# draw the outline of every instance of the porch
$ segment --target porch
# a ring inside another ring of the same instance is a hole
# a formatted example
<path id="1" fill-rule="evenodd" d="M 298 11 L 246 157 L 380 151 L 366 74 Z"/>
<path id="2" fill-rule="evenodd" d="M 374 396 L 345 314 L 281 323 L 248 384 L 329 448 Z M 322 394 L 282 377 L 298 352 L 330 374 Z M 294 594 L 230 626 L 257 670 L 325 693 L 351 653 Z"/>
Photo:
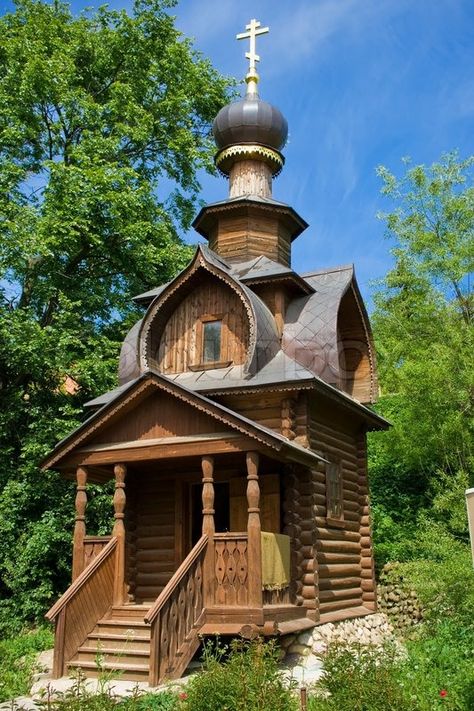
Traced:
<path id="1" fill-rule="evenodd" d="M 181 676 L 199 646 L 201 636 L 211 634 L 252 636 L 282 634 L 311 627 L 316 623 L 295 593 L 297 588 L 294 540 L 290 539 L 291 571 L 287 585 L 266 590 L 262 576 L 261 529 L 277 534 L 291 533 L 291 488 L 284 484 L 289 464 L 270 456 L 267 448 L 248 448 L 248 438 L 228 434 L 202 438 L 173 438 L 172 444 L 162 440 L 125 448 L 123 444 L 86 447 L 76 451 L 76 518 L 73 547 L 73 584 L 46 615 L 56 625 L 54 675 L 62 676 L 70 666 L 80 666 L 88 675 L 95 675 L 97 644 L 112 668 L 122 670 L 124 678 L 146 680 L 152 685 Z M 104 481 L 113 476 L 116 485 L 113 498 L 114 524 L 111 536 L 101 537 L 86 535 L 87 480 Z"/>

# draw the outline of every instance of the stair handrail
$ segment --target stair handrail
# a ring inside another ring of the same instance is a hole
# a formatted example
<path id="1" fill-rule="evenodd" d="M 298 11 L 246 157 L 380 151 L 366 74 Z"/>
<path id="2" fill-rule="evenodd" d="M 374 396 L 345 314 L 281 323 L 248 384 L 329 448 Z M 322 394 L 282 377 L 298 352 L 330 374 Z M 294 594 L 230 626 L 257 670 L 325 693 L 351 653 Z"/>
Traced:
<path id="1" fill-rule="evenodd" d="M 180 582 L 189 570 L 193 564 L 205 548 L 208 541 L 208 534 L 203 534 L 199 540 L 179 567 L 144 617 L 146 623 L 153 623 L 160 611 L 169 599 Z"/>
<path id="2" fill-rule="evenodd" d="M 98 555 L 82 572 L 59 599 L 50 609 L 45 615 L 46 619 L 52 622 L 74 597 L 100 566 L 104 561 L 113 551 L 117 544 L 117 537 L 112 537 L 111 539 Z"/>

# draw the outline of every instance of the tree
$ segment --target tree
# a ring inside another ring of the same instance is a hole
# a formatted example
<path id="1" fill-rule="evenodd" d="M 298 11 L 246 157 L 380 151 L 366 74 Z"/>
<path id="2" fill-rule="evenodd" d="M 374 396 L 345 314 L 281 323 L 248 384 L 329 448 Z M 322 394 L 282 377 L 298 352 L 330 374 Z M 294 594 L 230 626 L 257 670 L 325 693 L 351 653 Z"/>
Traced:
<path id="1" fill-rule="evenodd" d="M 474 303 L 470 280 L 474 267 L 474 191 L 473 174 L 474 158 L 459 160 L 455 152 L 430 167 L 408 165 L 406 174 L 400 180 L 383 167 L 378 172 L 384 182 L 383 193 L 395 203 L 394 211 L 384 215 L 389 235 L 396 242 L 392 251 L 394 265 L 376 292 L 373 320 L 378 351 L 382 393 L 378 409 L 393 422 L 393 429 L 381 437 L 372 436 L 372 475 L 374 500 L 379 513 L 388 514 L 395 520 L 415 519 L 421 509 L 430 506 L 434 497 L 439 497 L 438 480 L 450 481 L 459 489 L 460 480 L 467 482 L 473 475 L 474 372 L 473 367 L 474 339 L 473 331 Z"/>
<path id="2" fill-rule="evenodd" d="M 54 474 L 40 475 L 37 462 L 53 444 L 79 421 L 82 401 L 114 385 L 119 341 L 136 316 L 129 297 L 168 279 L 189 259 L 189 249 L 180 241 L 179 232 L 188 228 L 196 206 L 199 168 L 212 169 L 209 123 L 225 101 L 229 85 L 176 29 L 170 11 L 173 0 L 135 0 L 131 14 L 104 8 L 75 17 L 66 3 L 18 0 L 15 11 L 0 17 L 0 540 L 0 594 L 7 602 L 15 592 L 24 595 L 18 604 L 24 613 L 37 614 L 48 598 L 64 584 L 65 546 L 71 515 L 71 498 L 63 505 L 64 486 Z M 67 395 L 62 386 L 66 375 L 72 376 L 80 388 L 76 396 Z"/>

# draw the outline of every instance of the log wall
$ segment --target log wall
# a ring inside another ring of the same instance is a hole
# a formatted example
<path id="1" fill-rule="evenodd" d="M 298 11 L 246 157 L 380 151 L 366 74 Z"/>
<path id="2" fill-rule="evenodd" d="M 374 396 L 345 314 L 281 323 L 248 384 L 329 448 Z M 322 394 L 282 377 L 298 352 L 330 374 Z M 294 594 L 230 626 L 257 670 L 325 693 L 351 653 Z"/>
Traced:
<path id="1" fill-rule="evenodd" d="M 342 484 L 344 519 L 335 526 L 326 520 L 326 472 L 323 463 L 312 471 L 312 479 L 314 490 L 314 510 L 316 529 L 316 557 L 319 581 L 319 615 L 332 614 L 334 619 L 342 618 L 348 609 L 364 606 L 374 610 L 375 598 L 373 583 L 373 566 L 371 552 L 367 487 L 365 436 L 357 425 L 338 420 L 336 416 L 332 419 L 328 411 L 322 412 L 313 406 L 310 421 L 310 431 L 311 447 L 330 460 L 341 461 L 343 480 Z"/>
<path id="2" fill-rule="evenodd" d="M 129 577 L 127 582 L 136 602 L 154 601 L 175 572 L 175 490 L 174 481 L 170 479 L 162 479 L 158 474 L 131 472 L 127 484 L 127 489 L 133 489 L 133 510 L 128 511 L 129 521 L 134 519 L 133 538 L 129 539 L 129 549 L 128 571 Z"/>

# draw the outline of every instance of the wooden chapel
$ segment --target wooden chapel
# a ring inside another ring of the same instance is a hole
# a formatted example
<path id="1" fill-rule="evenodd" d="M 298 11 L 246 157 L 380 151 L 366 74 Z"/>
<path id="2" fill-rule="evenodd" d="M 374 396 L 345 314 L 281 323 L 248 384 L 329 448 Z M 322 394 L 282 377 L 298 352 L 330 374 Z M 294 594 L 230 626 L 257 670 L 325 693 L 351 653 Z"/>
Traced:
<path id="1" fill-rule="evenodd" d="M 272 198 L 272 181 L 282 168 L 288 124 L 278 109 L 258 98 L 255 37 L 267 30 L 252 19 L 244 36 L 252 40 L 246 97 L 222 108 L 215 120 L 216 166 L 229 180 L 229 198 L 202 208 L 193 225 L 209 245 L 199 245 L 191 262 L 175 279 L 135 298 L 145 314 L 126 336 L 119 359 L 119 387 L 87 403 L 91 415 L 53 450 L 42 465 L 77 481 L 76 514 L 73 543 L 72 584 L 46 615 L 55 625 L 54 675 L 59 677 L 75 666 L 94 676 L 98 644 L 106 667 L 121 670 L 125 679 L 148 681 L 152 685 L 181 676 L 205 635 L 284 635 L 320 624 L 373 613 L 376 604 L 367 481 L 366 433 L 388 426 L 370 407 L 377 395 L 375 355 L 368 318 L 351 265 L 297 274 L 291 267 L 291 244 L 308 225 L 291 207 Z M 106 537 L 86 535 L 87 482 L 103 483 L 115 480 L 113 531 Z"/>

